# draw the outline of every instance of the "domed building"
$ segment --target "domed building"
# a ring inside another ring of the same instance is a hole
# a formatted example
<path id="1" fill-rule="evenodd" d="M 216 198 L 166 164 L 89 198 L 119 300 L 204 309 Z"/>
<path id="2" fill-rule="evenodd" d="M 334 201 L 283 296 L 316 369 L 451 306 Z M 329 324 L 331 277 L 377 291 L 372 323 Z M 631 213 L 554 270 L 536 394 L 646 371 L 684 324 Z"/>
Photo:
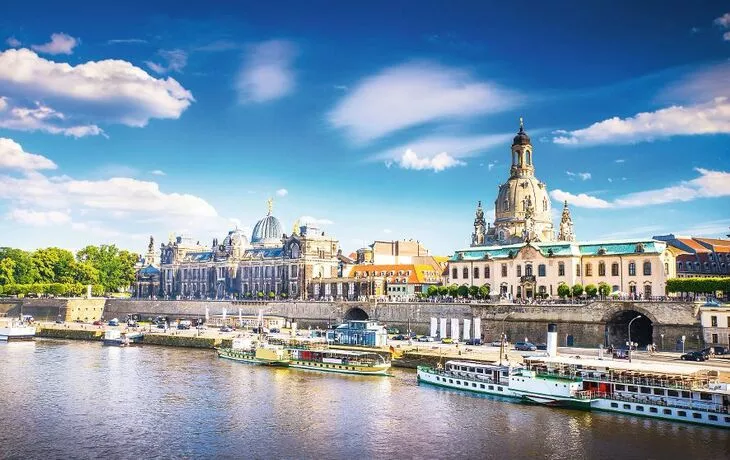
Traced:
<path id="1" fill-rule="evenodd" d="M 281 245 L 283 233 L 281 225 L 278 219 L 272 215 L 272 201 L 268 200 L 268 206 L 269 206 L 267 215 L 256 223 L 252 233 L 251 242 L 254 246 L 265 247 L 277 246 Z"/>

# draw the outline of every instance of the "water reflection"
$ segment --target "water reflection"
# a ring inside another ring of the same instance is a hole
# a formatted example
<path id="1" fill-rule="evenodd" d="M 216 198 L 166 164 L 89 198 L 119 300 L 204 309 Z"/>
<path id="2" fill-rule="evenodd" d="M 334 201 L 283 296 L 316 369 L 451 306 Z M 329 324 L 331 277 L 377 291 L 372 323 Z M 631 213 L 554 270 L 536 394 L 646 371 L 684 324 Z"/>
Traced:
<path id="1" fill-rule="evenodd" d="M 611 414 L 560 410 L 508 402 L 502 399 L 417 384 L 414 372 L 395 369 L 391 378 L 336 375 L 300 370 L 258 367 L 217 359 L 212 351 L 143 347 L 115 348 L 93 343 L 38 340 L 34 342 L 0 344 L 0 395 L 0 418 L 5 421 L 0 437 L 3 458 L 130 457 L 329 458 L 444 458 L 464 457 L 473 458 L 726 458 L 730 435 L 728 431 Z"/>

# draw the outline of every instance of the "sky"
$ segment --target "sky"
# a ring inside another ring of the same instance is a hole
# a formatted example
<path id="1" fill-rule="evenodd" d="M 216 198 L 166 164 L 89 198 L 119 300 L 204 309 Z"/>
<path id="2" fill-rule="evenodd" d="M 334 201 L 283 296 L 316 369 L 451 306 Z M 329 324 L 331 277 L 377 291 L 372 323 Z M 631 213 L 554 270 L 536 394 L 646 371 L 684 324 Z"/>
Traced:
<path id="1" fill-rule="evenodd" d="M 476 203 L 481 199 L 490 222 L 497 189 L 509 176 L 510 144 L 522 116 L 533 143 L 536 174 L 549 188 L 557 227 L 563 200 L 569 201 L 578 240 L 644 238 L 667 233 L 715 237 L 730 234 L 730 5 L 720 1 L 401 2 L 276 1 L 272 2 L 9 2 L 0 17 L 0 246 L 77 248 L 110 242 L 142 254 L 151 235 L 159 244 L 180 233 L 207 244 L 236 227 L 249 231 L 267 212 L 266 199 L 274 198 L 274 213 L 288 234 L 296 221 L 314 224 L 339 240 L 345 254 L 376 240 L 418 239 L 435 254 L 448 255 L 470 243 Z"/>

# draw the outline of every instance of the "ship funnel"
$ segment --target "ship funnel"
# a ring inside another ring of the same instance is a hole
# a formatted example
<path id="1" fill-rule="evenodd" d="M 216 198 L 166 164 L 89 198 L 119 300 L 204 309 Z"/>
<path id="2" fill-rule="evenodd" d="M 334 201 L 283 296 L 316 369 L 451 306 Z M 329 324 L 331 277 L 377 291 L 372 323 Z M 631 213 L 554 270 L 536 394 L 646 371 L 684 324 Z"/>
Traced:
<path id="1" fill-rule="evenodd" d="M 557 324 L 553 323 L 549 323 L 547 333 L 547 354 L 552 357 L 557 356 Z"/>

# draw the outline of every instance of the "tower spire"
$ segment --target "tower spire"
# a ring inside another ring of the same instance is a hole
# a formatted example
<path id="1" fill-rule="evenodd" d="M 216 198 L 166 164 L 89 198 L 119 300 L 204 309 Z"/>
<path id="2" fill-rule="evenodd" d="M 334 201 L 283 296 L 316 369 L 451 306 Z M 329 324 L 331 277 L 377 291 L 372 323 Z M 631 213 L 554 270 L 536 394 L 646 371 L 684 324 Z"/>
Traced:
<path id="1" fill-rule="evenodd" d="M 575 241 L 575 236 L 574 229 L 567 200 L 565 200 L 560 224 L 558 237 L 558 241 L 566 241 L 571 242 Z"/>
<path id="2" fill-rule="evenodd" d="M 524 128 L 523 117 L 521 116 L 519 117 L 520 125 L 520 131 L 518 132 L 524 132 Z"/>

